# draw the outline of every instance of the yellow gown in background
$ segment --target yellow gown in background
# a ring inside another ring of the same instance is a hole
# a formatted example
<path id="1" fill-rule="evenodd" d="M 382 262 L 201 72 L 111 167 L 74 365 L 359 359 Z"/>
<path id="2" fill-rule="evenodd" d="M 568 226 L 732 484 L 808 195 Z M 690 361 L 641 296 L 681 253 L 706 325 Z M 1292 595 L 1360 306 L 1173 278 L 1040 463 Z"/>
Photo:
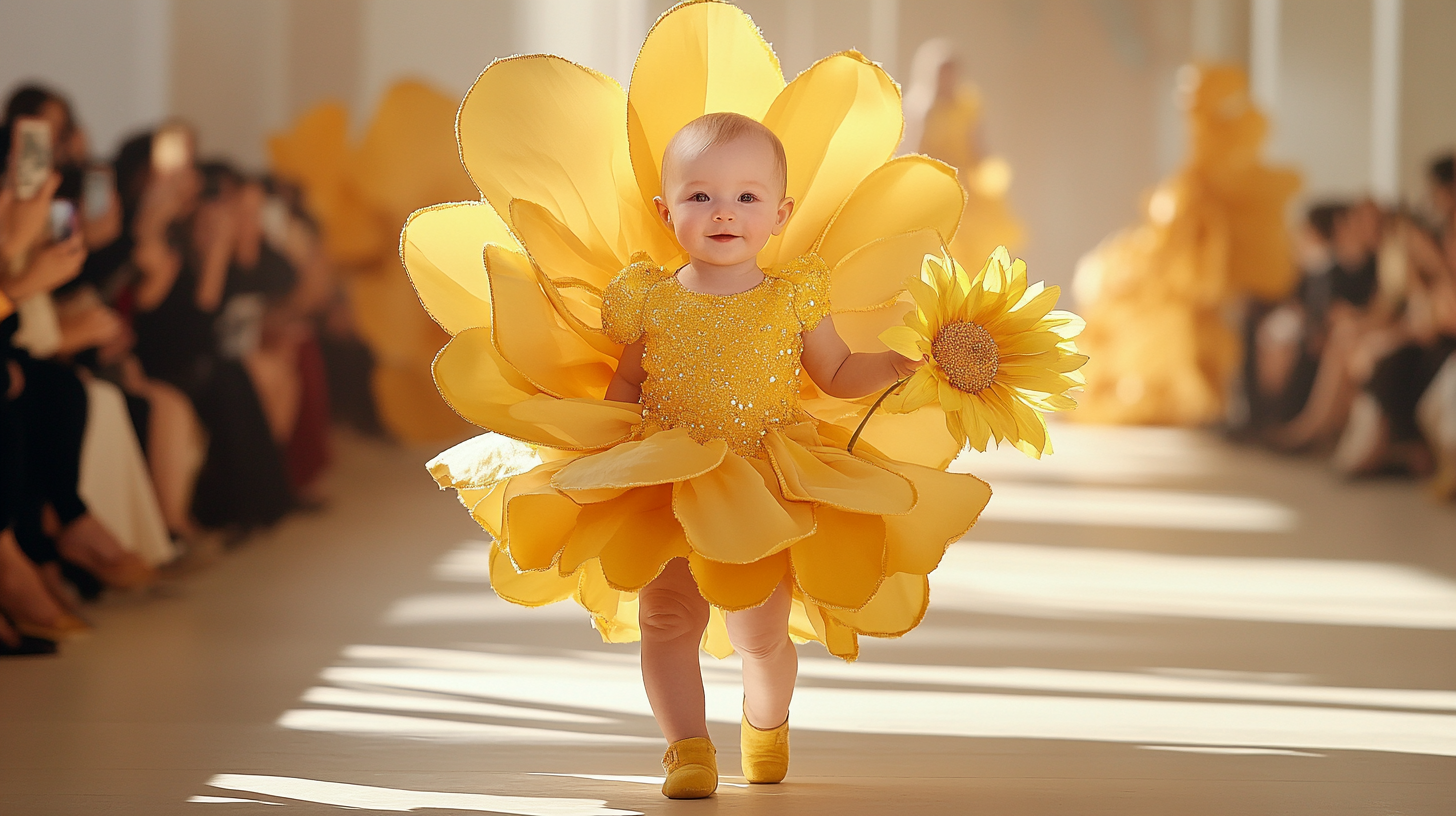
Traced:
<path id="1" fill-rule="evenodd" d="M 950 246 L 952 256 L 968 264 L 975 264 L 992 253 L 997 246 L 1005 246 L 1014 254 L 1024 239 L 1024 227 L 1012 212 L 1005 198 L 1011 179 L 1011 169 L 1004 159 L 996 156 L 982 157 L 977 147 L 977 136 L 982 106 L 979 93 L 972 85 L 959 85 L 949 99 L 937 99 L 926 114 L 918 151 L 957 168 L 960 181 L 967 194 L 966 204 L 959 227 Z"/>
<path id="2" fill-rule="evenodd" d="M 374 355 L 373 389 L 382 424 L 397 438 L 408 441 L 437 441 L 461 438 L 470 427 L 441 402 L 429 374 L 432 358 L 448 337 L 419 306 L 398 257 L 398 226 L 414 211 L 433 202 L 469 196 L 476 192 L 460 164 L 454 136 L 455 100 L 419 82 L 404 81 L 388 89 L 362 139 L 356 144 L 349 139 L 349 113 L 341 103 L 324 103 L 304 114 L 286 131 L 269 139 L 273 173 L 301 185 L 312 213 L 319 220 L 327 253 L 342 272 L 357 330 Z"/>
<path id="3" fill-rule="evenodd" d="M 961 448 L 940 406 L 875 415 L 851 455 L 845 445 L 873 400 L 842 401 L 821 393 L 800 369 L 801 332 L 832 312 L 838 330 L 854 350 L 884 350 L 880 335 L 916 309 L 905 285 L 959 223 L 964 195 L 951 168 L 924 155 L 893 158 L 903 127 L 899 89 L 881 68 L 854 51 L 830 55 L 786 85 L 777 59 L 747 15 L 729 4 L 698 1 L 677 6 L 657 21 L 641 50 L 627 94 L 610 78 L 552 55 L 521 56 L 493 62 L 466 96 L 459 113 L 460 154 L 482 198 L 423 209 L 406 223 L 400 251 L 423 304 L 451 338 L 433 365 L 439 392 L 456 411 L 488 432 L 440 454 L 429 467 L 492 536 L 491 583 L 501 598 L 532 607 L 574 598 L 607 642 L 638 640 L 636 595 L 672 558 L 685 557 L 714 612 L 702 647 L 719 657 L 731 652 L 722 611 L 760 605 L 786 575 L 792 579 L 791 635 L 853 660 L 860 636 L 897 637 L 919 624 L 929 604 L 928 577 L 947 547 L 973 524 L 991 494 L 984 481 L 944 470 Z M 712 111 L 735 111 L 765 122 L 785 143 L 794 216 L 758 257 L 767 280 L 751 291 L 723 298 L 690 293 L 672 275 L 687 258 L 652 209 L 664 147 L 683 124 Z M 643 401 L 630 404 L 603 399 L 624 343 L 645 341 Z"/>
<path id="4" fill-rule="evenodd" d="M 1144 223 L 1111 236 L 1079 262 L 1074 287 L 1087 326 L 1078 343 L 1091 359 L 1086 369 L 1087 387 L 1078 411 L 1080 419 L 1102 422 L 1195 425 L 1217 422 L 1225 416 L 1229 387 L 1241 358 L 1237 311 L 1245 297 L 1272 301 L 1290 293 L 1297 281 L 1284 210 L 1301 183 L 1295 171 L 1263 165 L 1259 156 L 1267 131 L 1267 120 L 1251 103 L 1243 70 L 1223 64 L 1186 67 L 1180 79 L 1190 132 L 1190 154 L 1185 166 L 1151 193 Z"/>

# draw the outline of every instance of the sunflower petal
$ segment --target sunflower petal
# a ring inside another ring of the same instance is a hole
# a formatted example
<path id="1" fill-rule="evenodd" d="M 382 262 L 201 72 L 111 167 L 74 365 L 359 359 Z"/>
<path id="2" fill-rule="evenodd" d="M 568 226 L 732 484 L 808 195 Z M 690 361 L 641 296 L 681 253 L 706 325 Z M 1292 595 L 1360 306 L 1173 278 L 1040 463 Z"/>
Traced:
<path id="1" fill-rule="evenodd" d="M 953 234 L 959 221 L 965 198 L 954 169 L 929 157 L 911 155 L 894 159 L 880 166 L 858 185 L 829 223 L 815 250 L 832 268 L 853 250 L 879 238 L 922 229 L 933 229 L 945 239 Z"/>

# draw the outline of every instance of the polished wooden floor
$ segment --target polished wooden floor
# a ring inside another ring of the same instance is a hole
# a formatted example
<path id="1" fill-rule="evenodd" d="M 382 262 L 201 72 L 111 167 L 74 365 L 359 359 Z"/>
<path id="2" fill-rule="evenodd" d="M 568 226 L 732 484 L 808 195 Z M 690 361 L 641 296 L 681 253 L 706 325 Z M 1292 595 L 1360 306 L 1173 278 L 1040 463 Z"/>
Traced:
<path id="1" fill-rule="evenodd" d="M 521 610 L 496 601 L 483 580 L 483 535 L 422 470 L 430 452 L 343 440 L 331 507 L 248 542 L 211 569 L 144 597 L 109 598 L 91 610 L 98 632 L 56 658 L 0 660 L 0 814 L 327 814 L 347 809 L 580 816 L 635 813 L 1112 815 L 1209 816 L 1456 813 L 1456 510 L 1431 505 L 1408 481 L 1341 482 L 1314 461 L 1283 459 L 1181 431 L 1060 427 L 1057 454 L 1039 463 L 1001 454 L 965 460 L 998 489 L 986 519 L 946 556 L 925 624 L 903 640 L 866 642 L 863 661 L 848 666 L 807 645 L 793 714 L 793 771 L 784 785 L 747 787 L 735 778 L 738 692 L 733 661 L 704 664 L 725 785 L 711 801 L 666 802 L 657 791 L 661 746 L 637 679 L 635 648 L 604 646 L 574 607 Z"/>

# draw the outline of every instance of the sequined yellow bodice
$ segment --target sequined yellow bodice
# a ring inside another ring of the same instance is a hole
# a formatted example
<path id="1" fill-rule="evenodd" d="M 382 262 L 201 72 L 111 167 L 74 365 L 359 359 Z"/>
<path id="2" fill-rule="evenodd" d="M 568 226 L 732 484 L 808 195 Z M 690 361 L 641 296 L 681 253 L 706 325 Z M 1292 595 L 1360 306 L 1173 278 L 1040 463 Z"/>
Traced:
<path id="1" fill-rule="evenodd" d="M 603 328 L 616 343 L 644 342 L 643 366 L 648 376 L 641 387 L 644 425 L 661 429 L 683 427 L 699 442 L 723 438 L 737 454 L 752 457 L 762 455 L 762 438 L 772 426 L 791 424 L 801 419 L 798 398 L 803 332 L 813 329 L 828 312 L 829 272 L 820 258 L 808 254 L 783 269 L 766 271 L 764 281 L 748 291 L 731 295 L 708 295 L 684 289 L 674 273 L 641 258 L 617 275 L 603 295 Z"/>

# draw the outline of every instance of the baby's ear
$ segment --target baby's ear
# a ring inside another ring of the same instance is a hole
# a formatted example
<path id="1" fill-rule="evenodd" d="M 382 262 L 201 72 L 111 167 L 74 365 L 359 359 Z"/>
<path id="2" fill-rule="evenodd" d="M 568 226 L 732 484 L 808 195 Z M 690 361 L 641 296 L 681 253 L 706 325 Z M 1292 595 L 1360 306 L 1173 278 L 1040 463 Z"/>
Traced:
<path id="1" fill-rule="evenodd" d="M 778 208 L 776 222 L 772 234 L 779 235 L 791 216 L 795 206 L 795 199 L 786 196 L 781 201 Z"/>
<path id="2" fill-rule="evenodd" d="M 659 218 L 664 224 L 671 225 L 671 216 L 668 208 L 660 195 L 653 198 L 653 202 L 656 208 Z"/>

